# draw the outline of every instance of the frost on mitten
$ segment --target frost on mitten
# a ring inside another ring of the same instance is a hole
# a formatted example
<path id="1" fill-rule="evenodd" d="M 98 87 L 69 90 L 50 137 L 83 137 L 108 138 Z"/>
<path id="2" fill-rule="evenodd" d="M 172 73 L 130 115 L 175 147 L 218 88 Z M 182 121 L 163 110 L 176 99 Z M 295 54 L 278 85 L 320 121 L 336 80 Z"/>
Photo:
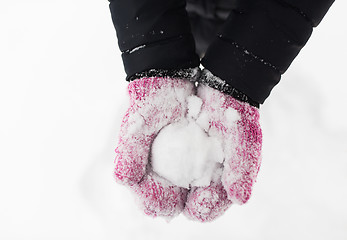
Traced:
<path id="1" fill-rule="evenodd" d="M 186 98 L 191 95 L 195 94 L 194 84 L 188 80 L 166 77 L 143 77 L 129 83 L 128 89 L 130 100 L 130 106 L 125 115 L 121 125 L 119 141 L 116 150 L 116 154 L 114 175 L 117 182 L 130 186 L 136 195 L 141 206 L 146 214 L 154 217 L 158 216 L 171 217 L 178 215 L 183 209 L 187 194 L 187 190 L 181 188 L 176 186 L 168 186 L 154 177 L 150 166 L 149 165 L 150 152 L 152 144 L 159 131 L 164 127 L 179 121 L 184 118 L 187 112 Z"/>
<path id="2" fill-rule="evenodd" d="M 203 106 L 201 111 L 200 120 L 205 122 L 206 131 L 212 136 L 214 136 L 223 142 L 224 156 L 225 156 L 224 167 L 221 180 L 228 197 L 234 203 L 242 204 L 247 202 L 250 198 L 253 185 L 255 181 L 260 167 L 261 161 L 262 134 L 259 122 L 259 112 L 257 108 L 252 106 L 247 103 L 239 101 L 232 97 L 217 90 L 204 85 L 200 85 L 197 91 L 197 95 L 203 100 Z"/>

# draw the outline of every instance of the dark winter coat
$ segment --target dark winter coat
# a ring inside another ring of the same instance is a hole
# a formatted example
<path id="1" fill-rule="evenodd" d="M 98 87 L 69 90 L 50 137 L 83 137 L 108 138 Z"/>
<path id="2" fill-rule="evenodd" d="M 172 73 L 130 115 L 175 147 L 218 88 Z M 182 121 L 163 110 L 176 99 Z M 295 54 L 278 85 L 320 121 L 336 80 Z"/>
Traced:
<path id="1" fill-rule="evenodd" d="M 171 70 L 195 67 L 199 66 L 200 60 L 196 52 L 204 56 L 201 62 L 203 66 L 257 103 L 263 103 L 286 70 L 310 37 L 313 28 L 319 24 L 334 0 L 186 0 L 158 0 L 110 0 L 110 8 L 114 25 L 116 29 L 119 47 L 122 52 L 123 61 L 128 81 L 140 73 L 153 69 Z"/>

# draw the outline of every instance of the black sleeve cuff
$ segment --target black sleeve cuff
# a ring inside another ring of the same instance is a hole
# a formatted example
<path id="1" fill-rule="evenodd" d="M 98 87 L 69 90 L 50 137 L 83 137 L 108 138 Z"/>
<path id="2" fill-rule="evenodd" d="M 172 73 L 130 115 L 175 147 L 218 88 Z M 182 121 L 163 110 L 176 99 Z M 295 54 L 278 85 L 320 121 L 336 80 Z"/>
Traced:
<path id="1" fill-rule="evenodd" d="M 205 56 L 202 61 L 202 65 L 214 75 L 225 81 L 229 85 L 237 89 L 247 95 L 253 101 L 262 104 L 269 95 L 273 87 L 279 82 L 281 75 L 276 69 L 262 59 L 258 59 L 253 56 L 246 50 L 237 44 L 233 42 L 220 38 L 217 38 L 210 46 Z"/>
<path id="2" fill-rule="evenodd" d="M 199 78 L 201 74 L 201 70 L 197 67 L 194 68 L 182 69 L 167 70 L 159 69 L 153 69 L 138 73 L 137 73 L 133 75 L 129 78 L 127 80 L 129 81 L 133 81 L 137 79 L 143 78 L 158 77 L 166 78 L 179 79 L 186 80 L 195 83 Z"/>
<path id="3" fill-rule="evenodd" d="M 205 69 L 204 69 L 198 81 L 200 85 L 201 84 L 208 86 L 234 98 L 240 101 L 245 102 L 257 108 L 259 108 L 259 103 L 255 101 L 245 94 L 237 89 L 231 86 L 227 83 L 218 77 L 212 74 L 209 70 Z"/>

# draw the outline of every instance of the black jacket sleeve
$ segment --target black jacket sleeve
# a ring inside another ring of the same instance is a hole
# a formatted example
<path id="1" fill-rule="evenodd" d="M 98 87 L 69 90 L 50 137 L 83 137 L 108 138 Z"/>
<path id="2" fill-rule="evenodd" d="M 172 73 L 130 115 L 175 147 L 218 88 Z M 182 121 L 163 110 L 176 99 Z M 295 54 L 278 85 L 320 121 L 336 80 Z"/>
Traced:
<path id="1" fill-rule="evenodd" d="M 334 0 L 242 0 L 248 3 L 243 5 L 231 13 L 226 22 L 222 30 L 209 47 L 203 60 L 202 64 L 215 75 L 224 80 L 231 86 L 244 93 L 251 99 L 259 103 L 263 103 L 270 93 L 273 88 L 280 80 L 281 76 L 288 68 L 294 59 L 308 40 L 311 35 L 313 27 L 316 27 L 322 19 Z"/>
<path id="2" fill-rule="evenodd" d="M 135 74 L 144 72 L 152 69 L 165 70 L 169 70 L 190 68 L 199 66 L 199 58 L 195 52 L 195 44 L 191 31 L 188 16 L 185 8 L 186 4 L 185 0 L 110 0 L 110 9 L 112 18 L 117 34 L 119 47 L 122 53 L 123 64 L 129 81 Z"/>

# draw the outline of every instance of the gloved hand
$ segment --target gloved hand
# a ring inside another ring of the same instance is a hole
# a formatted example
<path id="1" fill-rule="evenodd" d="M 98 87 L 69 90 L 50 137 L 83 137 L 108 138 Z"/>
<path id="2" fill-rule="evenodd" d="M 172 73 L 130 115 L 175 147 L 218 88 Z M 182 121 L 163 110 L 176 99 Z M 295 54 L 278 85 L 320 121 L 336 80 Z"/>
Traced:
<path id="1" fill-rule="evenodd" d="M 221 182 L 213 183 L 207 187 L 198 187 L 190 190 L 184 211 L 184 214 L 189 218 L 201 221 L 210 221 L 223 214 L 232 203 L 243 204 L 247 202 L 251 195 L 252 187 L 255 181 L 260 167 L 261 159 L 262 134 L 259 122 L 259 113 L 258 108 L 254 107 L 247 103 L 239 101 L 232 97 L 206 85 L 200 84 L 197 90 L 197 96 L 203 100 L 203 103 L 200 115 L 197 120 L 209 135 L 218 138 L 222 143 L 225 157 L 224 162 L 224 168 L 221 177 Z M 208 84 L 217 84 L 223 81 L 205 70 L 202 76 Z"/>
<path id="2" fill-rule="evenodd" d="M 116 151 L 116 155 L 114 175 L 117 181 L 123 184 L 130 186 L 138 196 L 144 211 L 147 215 L 156 216 L 172 217 L 179 214 L 183 210 L 186 199 L 187 189 L 182 188 L 175 186 L 169 186 L 157 181 L 150 170 L 148 163 L 149 156 L 152 142 L 162 128 L 167 125 L 180 121 L 186 115 L 187 109 L 186 97 L 195 94 L 195 89 L 194 84 L 186 79 L 192 79 L 194 76 L 194 70 L 183 73 L 182 78 L 158 77 L 145 77 L 129 82 L 128 89 L 130 100 L 130 106 L 125 115 L 121 125 L 119 142 Z"/>
<path id="3" fill-rule="evenodd" d="M 201 112 L 196 122 L 211 136 L 218 138 L 222 143 L 225 157 L 224 168 L 221 179 L 217 180 L 206 187 L 193 187 L 189 190 L 175 186 L 167 185 L 154 176 L 147 163 L 152 142 L 160 130 L 167 125 L 180 121 L 187 114 L 187 97 L 194 94 L 194 85 L 186 80 L 163 78 L 142 78 L 129 83 L 129 93 L 131 101 L 131 105 L 124 118 L 121 128 L 119 144 L 116 150 L 117 155 L 116 162 L 115 176 L 118 181 L 131 187 L 139 197 L 140 201 L 145 213 L 152 216 L 172 217 L 177 215 L 184 209 L 184 214 L 189 218 L 203 222 L 212 220 L 224 213 L 233 202 L 241 204 L 246 202 L 250 196 L 252 187 L 260 166 L 261 134 L 258 109 L 236 99 L 217 90 L 203 85 L 199 86 L 197 94 L 203 101 Z"/>

